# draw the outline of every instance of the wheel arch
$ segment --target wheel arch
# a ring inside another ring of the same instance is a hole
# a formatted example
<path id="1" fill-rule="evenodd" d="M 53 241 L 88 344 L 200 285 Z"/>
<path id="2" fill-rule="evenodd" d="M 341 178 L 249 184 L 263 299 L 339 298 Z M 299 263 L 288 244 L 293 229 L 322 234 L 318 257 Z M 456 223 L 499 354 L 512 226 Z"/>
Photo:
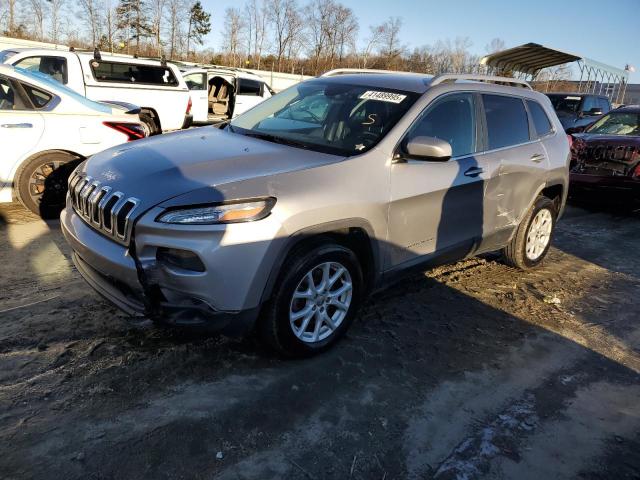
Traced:
<path id="1" fill-rule="evenodd" d="M 286 258 L 294 252 L 313 247 L 313 246 L 330 241 L 346 247 L 354 252 L 361 266 L 365 283 L 365 288 L 367 292 L 374 288 L 380 277 L 381 265 L 380 251 L 378 243 L 375 239 L 374 231 L 370 223 L 364 219 L 358 218 L 352 218 L 343 220 L 334 221 L 312 226 L 296 232 L 288 237 L 273 262 L 273 267 L 269 274 L 261 296 L 261 304 L 270 299 L 277 281 L 282 275 L 282 266 Z"/>
<path id="2" fill-rule="evenodd" d="M 162 128 L 161 123 L 160 116 L 155 108 L 149 107 L 140 107 L 140 114 L 145 114 L 151 117 L 152 119 L 155 123 L 158 130 L 158 133 L 162 133 Z"/>

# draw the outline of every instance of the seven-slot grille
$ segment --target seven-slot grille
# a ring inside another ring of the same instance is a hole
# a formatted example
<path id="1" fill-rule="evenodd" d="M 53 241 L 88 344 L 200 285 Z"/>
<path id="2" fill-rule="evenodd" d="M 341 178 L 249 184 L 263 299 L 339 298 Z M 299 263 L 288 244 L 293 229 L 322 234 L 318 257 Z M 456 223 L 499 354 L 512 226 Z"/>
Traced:
<path id="1" fill-rule="evenodd" d="M 105 185 L 89 176 L 85 176 L 81 174 L 73 174 L 69 181 L 69 195 L 75 212 L 82 217 L 87 224 L 121 244 L 128 245 L 130 240 L 132 225 L 131 218 L 132 214 L 140 202 L 138 198 L 127 197 L 121 192 L 115 191 L 109 186 Z"/>

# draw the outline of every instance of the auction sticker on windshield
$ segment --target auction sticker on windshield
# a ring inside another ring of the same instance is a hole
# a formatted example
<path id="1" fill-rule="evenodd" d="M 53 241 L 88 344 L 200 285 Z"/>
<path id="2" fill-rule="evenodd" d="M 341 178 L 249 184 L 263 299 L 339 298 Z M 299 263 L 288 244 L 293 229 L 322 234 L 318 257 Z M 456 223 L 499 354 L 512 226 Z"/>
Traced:
<path id="1" fill-rule="evenodd" d="M 391 92 L 375 91 L 366 91 L 358 98 L 365 99 L 388 102 L 398 104 L 402 102 L 406 97 L 406 95 Z"/>

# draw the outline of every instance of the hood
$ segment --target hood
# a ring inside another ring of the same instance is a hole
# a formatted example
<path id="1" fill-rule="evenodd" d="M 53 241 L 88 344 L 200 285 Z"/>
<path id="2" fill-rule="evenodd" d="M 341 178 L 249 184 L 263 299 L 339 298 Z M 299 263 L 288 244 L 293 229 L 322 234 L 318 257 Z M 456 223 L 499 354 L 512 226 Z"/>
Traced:
<path id="1" fill-rule="evenodd" d="M 125 195 L 139 199 L 143 211 L 173 197 L 195 190 L 221 185 L 247 179 L 272 175 L 310 168 L 340 161 L 342 157 L 277 144 L 209 127 L 201 127 L 180 132 L 165 134 L 111 148 L 93 156 L 81 166 L 81 172 Z"/>
<path id="2" fill-rule="evenodd" d="M 640 146 L 640 136 L 609 135 L 601 134 L 580 133 L 578 134 L 573 134 L 574 138 L 588 144 L 609 145 L 614 147 L 621 146 Z"/>

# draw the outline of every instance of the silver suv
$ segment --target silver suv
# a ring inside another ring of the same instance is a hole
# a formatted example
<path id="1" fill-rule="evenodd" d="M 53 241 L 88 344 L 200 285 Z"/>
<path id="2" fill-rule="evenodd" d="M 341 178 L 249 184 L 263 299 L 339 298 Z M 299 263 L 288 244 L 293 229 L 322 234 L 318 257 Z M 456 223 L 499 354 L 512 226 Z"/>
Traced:
<path id="1" fill-rule="evenodd" d="M 330 347 L 346 332 L 366 294 L 392 283 L 402 273 L 458 260 L 487 251 L 502 250 L 507 263 L 525 269 L 541 263 L 549 248 L 555 224 L 564 207 L 568 182 L 569 142 L 548 98 L 515 79 L 458 75 L 429 76 L 416 74 L 373 73 L 334 75 L 305 81 L 275 96 L 219 128 L 204 127 L 143 140 L 97 154 L 79 166 L 70 179 L 66 209 L 61 214 L 62 229 L 73 250 L 75 264 L 88 283 L 123 310 L 175 325 L 205 325 L 230 334 L 256 328 L 270 345 L 286 355 L 309 355 Z"/>

